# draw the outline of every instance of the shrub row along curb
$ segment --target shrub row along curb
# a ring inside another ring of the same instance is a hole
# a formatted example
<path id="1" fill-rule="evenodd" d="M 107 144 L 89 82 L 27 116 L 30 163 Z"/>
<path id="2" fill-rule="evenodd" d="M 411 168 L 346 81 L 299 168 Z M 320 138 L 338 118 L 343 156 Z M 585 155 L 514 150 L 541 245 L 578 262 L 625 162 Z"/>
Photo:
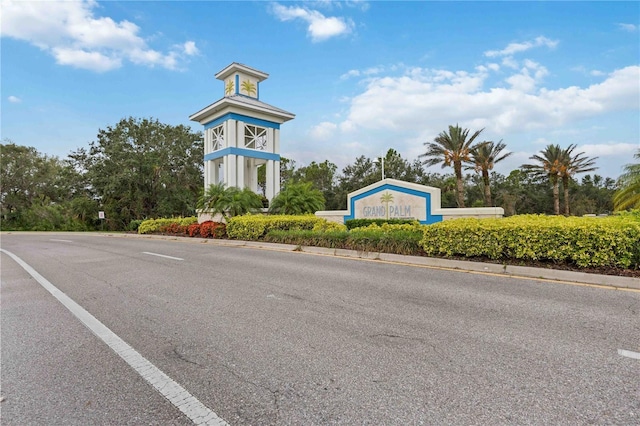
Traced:
<path id="1" fill-rule="evenodd" d="M 292 216 L 282 215 L 249 215 L 232 217 L 226 226 L 210 221 L 199 225 L 193 222 L 195 218 L 158 219 L 141 223 L 138 233 L 164 232 L 169 234 L 223 238 L 227 235 L 230 239 L 268 242 L 339 249 L 352 249 L 357 251 L 408 255 L 451 256 L 474 258 L 487 258 L 499 261 L 538 261 L 582 267 L 604 267 L 640 269 L 640 212 L 601 218 L 593 218 L 529 215 L 514 216 L 502 219 L 458 219 L 425 226 L 415 223 L 370 225 L 349 230 L 344 225 L 331 223 L 311 215 Z"/>

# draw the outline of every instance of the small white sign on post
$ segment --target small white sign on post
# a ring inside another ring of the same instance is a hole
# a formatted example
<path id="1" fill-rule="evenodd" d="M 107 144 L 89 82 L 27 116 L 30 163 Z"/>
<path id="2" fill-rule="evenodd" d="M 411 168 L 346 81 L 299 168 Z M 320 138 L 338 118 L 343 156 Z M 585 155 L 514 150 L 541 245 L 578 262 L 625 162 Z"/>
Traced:
<path id="1" fill-rule="evenodd" d="M 99 219 L 105 219 L 105 212 L 103 211 L 99 211 L 98 213 Z"/>

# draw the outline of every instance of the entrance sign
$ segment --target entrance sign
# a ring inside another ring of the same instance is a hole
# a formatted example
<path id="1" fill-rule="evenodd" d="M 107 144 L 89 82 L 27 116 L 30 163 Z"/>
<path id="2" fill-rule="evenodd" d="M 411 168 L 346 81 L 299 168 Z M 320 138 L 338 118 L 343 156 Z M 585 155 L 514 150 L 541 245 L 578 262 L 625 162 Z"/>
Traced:
<path id="1" fill-rule="evenodd" d="M 450 219 L 468 217 L 482 218 L 503 217 L 505 211 L 499 207 L 465 208 L 441 208 L 441 190 L 437 188 L 393 179 L 384 179 L 347 195 L 347 210 L 331 211 L 316 211 L 316 216 L 324 218 L 329 221 L 341 223 L 351 219 L 416 219 L 422 224 L 431 224 Z"/>
<path id="2" fill-rule="evenodd" d="M 347 200 L 349 214 L 344 216 L 344 220 L 355 219 L 415 219 L 424 224 L 436 223 L 443 220 L 442 215 L 434 212 L 432 206 L 435 203 L 439 210 L 440 204 L 440 189 L 391 179 L 386 179 L 349 194 Z"/>

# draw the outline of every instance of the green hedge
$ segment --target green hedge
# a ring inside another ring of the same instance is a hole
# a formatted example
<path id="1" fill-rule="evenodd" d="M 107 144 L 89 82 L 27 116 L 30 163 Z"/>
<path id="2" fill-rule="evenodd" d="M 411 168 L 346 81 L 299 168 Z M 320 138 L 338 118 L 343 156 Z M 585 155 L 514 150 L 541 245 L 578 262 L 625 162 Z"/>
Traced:
<path id="1" fill-rule="evenodd" d="M 293 244 L 303 246 L 310 246 L 330 248 L 345 248 L 347 239 L 349 236 L 349 231 L 325 231 L 303 230 L 294 230 L 290 231 L 278 230 L 271 230 L 264 236 L 264 241 L 269 242 L 287 244 Z"/>
<path id="2" fill-rule="evenodd" d="M 232 217 L 228 222 L 226 231 L 229 238 L 234 239 L 253 241 L 261 239 L 270 231 L 275 230 L 312 230 L 316 225 L 326 221 L 313 215 L 252 215 L 248 215 Z"/>
<path id="3" fill-rule="evenodd" d="M 420 223 L 414 219 L 350 219 L 345 222 L 346 226 L 349 230 L 362 227 L 366 227 L 370 225 L 375 224 L 380 226 L 384 224 L 391 224 L 395 225 L 402 224 L 409 224 Z"/>
<path id="4" fill-rule="evenodd" d="M 341 230 L 296 230 L 292 231 L 274 230 L 268 232 L 264 238 L 265 241 L 306 246 L 312 246 L 348 249 L 366 252 L 414 255 L 421 253 L 420 241 L 422 237 L 422 228 L 419 224 L 391 225 L 385 224 L 381 227 L 374 224 L 364 228 L 359 228 L 351 231 Z"/>
<path id="5" fill-rule="evenodd" d="M 139 224 L 138 229 L 138 234 L 148 234 L 153 233 L 160 232 L 162 227 L 167 227 L 175 224 L 181 226 L 187 227 L 192 224 L 197 222 L 197 217 L 185 217 L 187 218 L 178 217 L 176 218 L 170 218 L 148 219 Z"/>
<path id="6" fill-rule="evenodd" d="M 558 263 L 574 264 L 580 267 L 605 267 L 640 268 L 640 222 L 633 217 L 617 216 L 602 218 L 529 215 L 521 215 L 498 219 L 459 219 L 442 222 L 424 227 L 423 237 L 420 243 L 427 255 L 438 255 L 476 257 L 486 257 L 497 260 L 515 259 L 523 260 L 548 261 Z"/>

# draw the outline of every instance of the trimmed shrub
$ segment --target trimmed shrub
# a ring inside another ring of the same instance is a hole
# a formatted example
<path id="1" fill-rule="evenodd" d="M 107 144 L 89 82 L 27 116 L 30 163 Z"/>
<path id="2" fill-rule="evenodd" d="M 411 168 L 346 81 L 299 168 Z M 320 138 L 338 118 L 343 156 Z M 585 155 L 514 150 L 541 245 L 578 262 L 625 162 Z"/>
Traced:
<path id="1" fill-rule="evenodd" d="M 138 227 L 138 234 L 150 234 L 154 233 L 165 232 L 160 229 L 163 227 L 167 227 L 173 224 L 186 227 L 194 223 L 197 223 L 197 217 L 188 217 L 184 218 L 178 217 L 176 218 L 170 218 L 148 219 L 143 221 Z"/>
<path id="2" fill-rule="evenodd" d="M 302 230 L 293 230 L 289 231 L 281 230 L 271 230 L 264 236 L 264 241 L 269 242 L 287 244 L 293 244 L 303 246 L 310 246 L 330 248 L 344 248 L 347 246 L 346 242 L 349 236 L 348 231 L 324 231 Z"/>
<path id="3" fill-rule="evenodd" d="M 127 230 L 137 232 L 140 225 L 143 221 L 144 220 L 132 220 L 127 227 Z"/>
<path id="4" fill-rule="evenodd" d="M 200 236 L 204 238 L 213 238 L 220 239 L 226 237 L 226 225 L 223 223 L 211 221 L 207 221 L 200 224 Z"/>
<path id="5" fill-rule="evenodd" d="M 416 222 L 415 223 L 395 224 L 388 224 L 384 223 L 381 227 L 374 223 L 366 227 L 355 228 L 350 231 L 348 242 L 348 248 L 360 251 L 392 253 L 396 254 L 415 255 L 423 253 L 420 243 L 423 237 L 423 226 Z"/>
<path id="6" fill-rule="evenodd" d="M 603 267 L 640 268 L 640 222 L 623 216 L 602 218 L 529 215 L 520 215 L 502 219 L 459 219 L 442 222 L 424 227 L 423 237 L 420 243 L 426 254 L 431 255 L 463 256 L 468 257 L 486 257 L 497 260 L 512 259 L 529 260 L 571 264 L 581 267 Z"/>
<path id="7" fill-rule="evenodd" d="M 200 235 L 200 224 L 196 223 L 194 224 L 192 224 L 187 227 L 187 233 L 189 237 L 199 237 Z"/>
<path id="8" fill-rule="evenodd" d="M 322 222 L 318 222 L 313 228 L 313 231 L 320 232 L 345 231 L 348 229 L 345 225 L 340 223 L 327 221 L 326 220 Z"/>
<path id="9" fill-rule="evenodd" d="M 174 222 L 167 225 L 164 225 L 159 228 L 160 232 L 165 234 L 174 235 L 188 235 L 187 231 L 188 227 L 188 226 L 181 225 L 178 223 Z"/>
<path id="10" fill-rule="evenodd" d="M 226 232 L 229 238 L 252 241 L 262 239 L 270 230 L 312 230 L 315 225 L 326 220 L 312 215 L 245 215 L 231 218 L 227 224 Z"/>
<path id="11" fill-rule="evenodd" d="M 366 227 L 373 224 L 379 225 L 388 224 L 408 224 L 419 223 L 419 221 L 412 219 L 350 219 L 345 222 L 346 227 L 350 230 L 361 227 Z"/>

